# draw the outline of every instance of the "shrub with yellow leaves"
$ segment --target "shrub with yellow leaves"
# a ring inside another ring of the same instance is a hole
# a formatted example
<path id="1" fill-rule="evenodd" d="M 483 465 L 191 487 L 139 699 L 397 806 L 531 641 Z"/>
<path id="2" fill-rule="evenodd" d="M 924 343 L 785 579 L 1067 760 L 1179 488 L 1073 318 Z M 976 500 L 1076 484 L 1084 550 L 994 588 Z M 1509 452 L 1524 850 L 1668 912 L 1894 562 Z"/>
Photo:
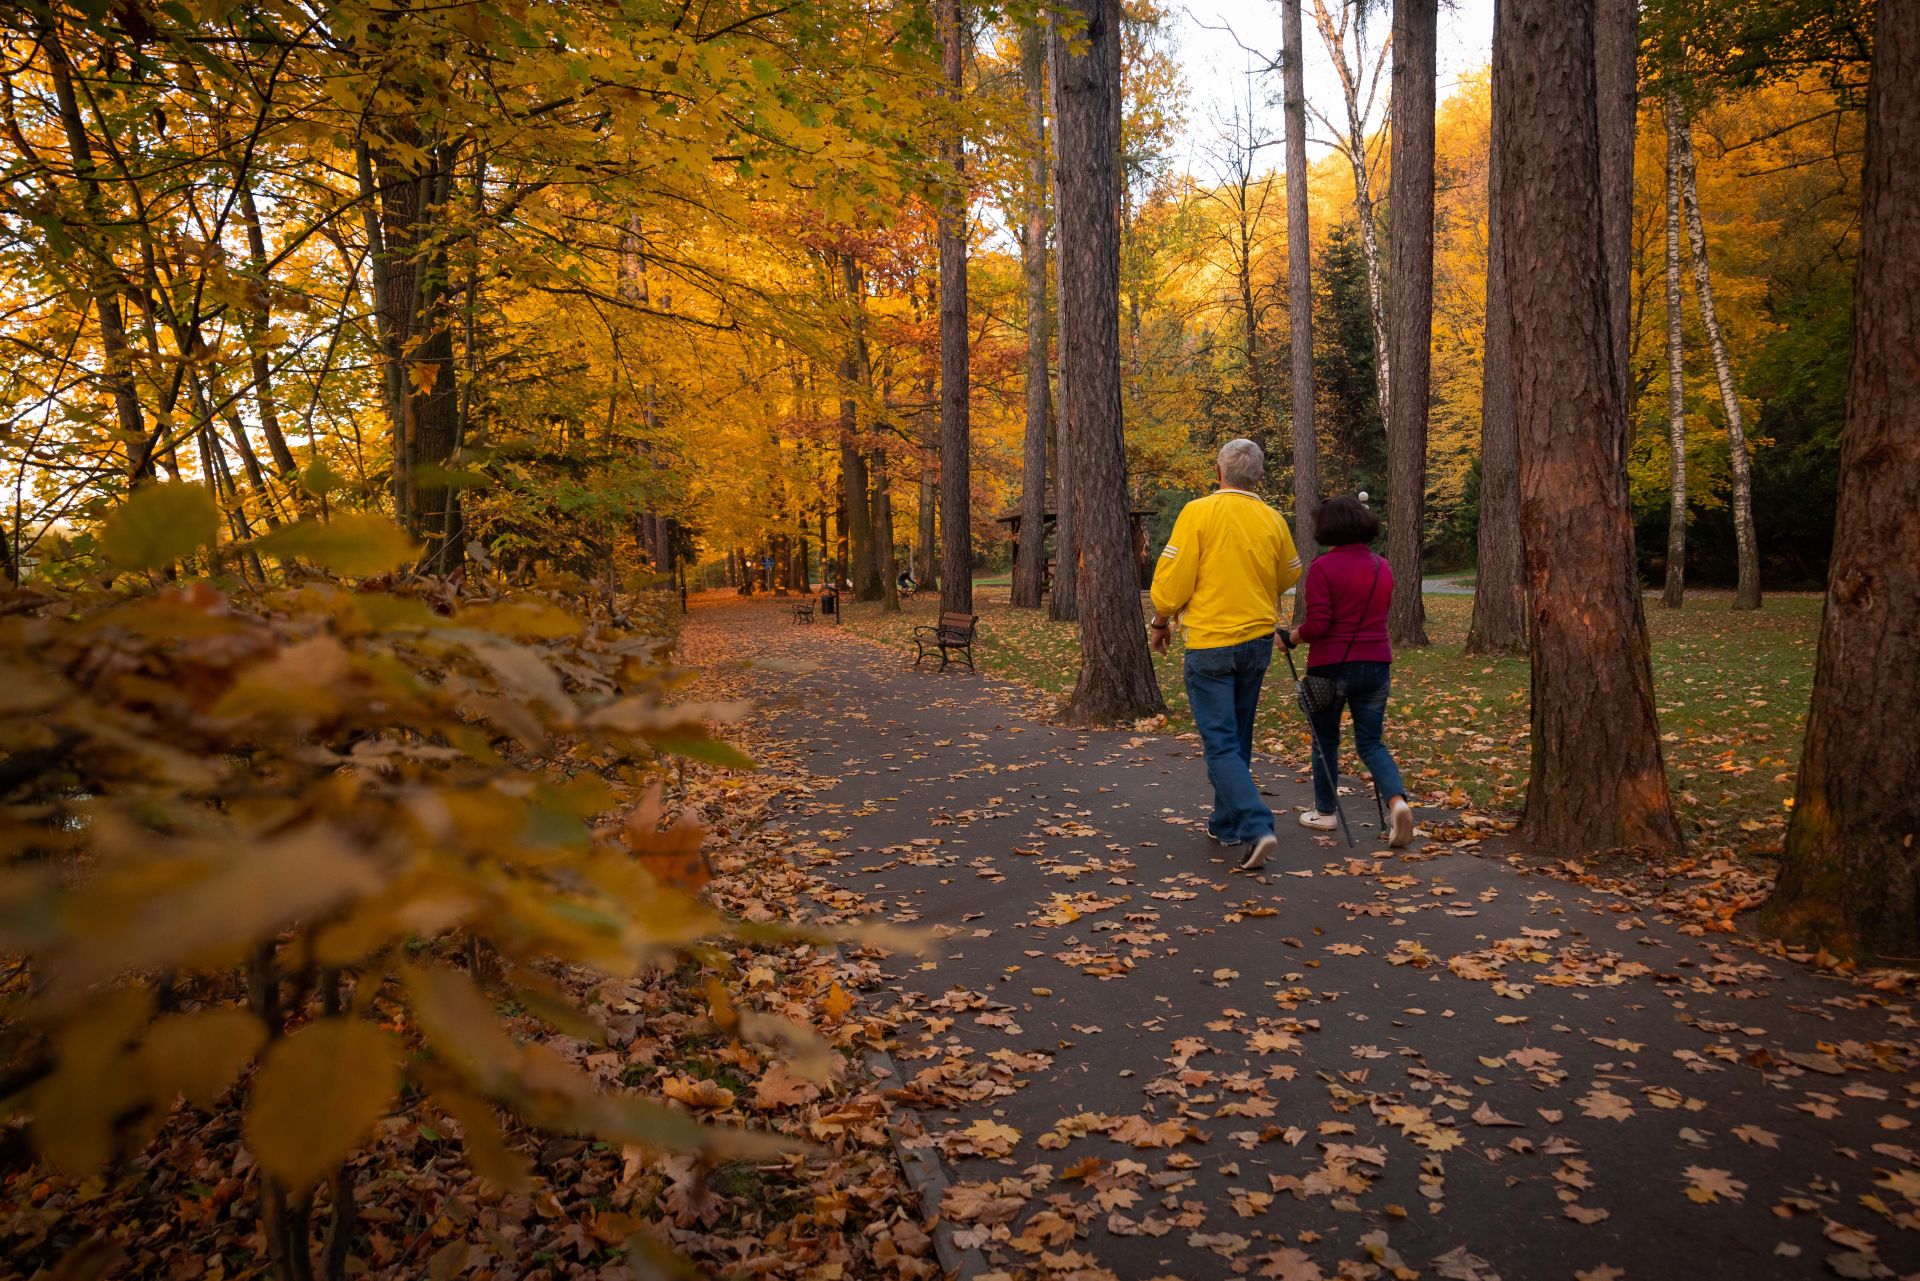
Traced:
<path id="1" fill-rule="evenodd" d="M 204 495 L 180 485 L 139 490 L 100 531 L 99 545 L 135 589 L 66 594 L 19 590 L 0 600 L 0 809 L 9 857 L 0 879 L 0 949 L 16 960 L 0 1032 L 7 1112 L 26 1119 L 39 1153 L 70 1172 L 99 1167 L 143 1145 L 181 1098 L 197 1109 L 242 1108 L 244 1138 L 263 1175 L 266 1242 L 281 1276 L 313 1276 L 310 1223 L 322 1187 L 331 1206 L 324 1272 L 343 1271 L 354 1221 L 352 1180 L 343 1164 L 406 1093 L 421 1092 L 458 1125 L 474 1170 L 503 1185 L 526 1178 L 496 1119 L 502 1108 L 539 1127 L 649 1148 L 738 1157 L 793 1146 L 773 1136 L 699 1123 L 687 1110 L 607 1089 L 547 1045 L 516 1042 L 495 1010 L 508 1000 L 577 1037 L 598 1033 L 547 972 L 555 962 L 624 975 L 670 961 L 734 927 L 703 900 L 699 828 L 662 824 L 656 769 L 663 752 L 742 766 L 747 761 L 708 730 L 736 707 L 676 704 L 659 639 L 585 616 L 552 592 L 466 603 L 393 584 L 353 586 L 331 573 L 389 574 L 415 550 L 387 523 L 364 515 L 283 527 L 245 547 L 212 548 L 215 521 Z M 219 566 L 244 549 L 288 566 L 278 587 L 216 586 Z M 204 554 L 216 576 L 192 582 L 162 577 L 176 562 Z"/>

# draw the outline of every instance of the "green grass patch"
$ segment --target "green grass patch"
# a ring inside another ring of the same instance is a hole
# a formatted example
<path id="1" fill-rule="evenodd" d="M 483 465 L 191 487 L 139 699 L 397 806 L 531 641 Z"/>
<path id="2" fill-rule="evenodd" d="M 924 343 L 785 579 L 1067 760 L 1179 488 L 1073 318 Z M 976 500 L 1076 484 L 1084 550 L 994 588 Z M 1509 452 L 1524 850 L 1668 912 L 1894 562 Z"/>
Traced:
<path id="1" fill-rule="evenodd" d="M 1692 831 L 1746 853 L 1777 847 L 1792 790 L 1813 670 L 1821 604 L 1818 595 L 1772 595 L 1758 613 L 1734 613 L 1729 592 L 1692 592 L 1687 609 L 1669 612 L 1649 596 L 1647 610 L 1664 751 L 1680 817 Z M 1429 594 L 1426 599 L 1431 646 L 1397 655 L 1386 739 L 1412 789 L 1425 798 L 1513 815 L 1522 805 L 1529 761 L 1528 663 L 1523 659 L 1490 659 L 1461 652 L 1473 603 L 1470 595 Z M 1016 681 L 1048 695 L 1066 695 L 1078 676 L 1079 650 L 1075 627 L 1050 621 L 1043 611 L 1013 610 L 1006 589 L 981 585 L 974 598 L 981 621 L 975 656 L 983 673 Z M 847 628 L 912 656 L 911 627 L 932 622 L 939 611 L 937 595 L 927 594 L 890 616 L 871 603 L 848 606 Z M 1264 748 L 1306 757 L 1305 725 L 1281 686 L 1270 683 L 1256 730 Z M 1154 661 L 1173 733 L 1193 730 L 1181 675 L 1182 650 L 1177 639 L 1171 653 Z M 1276 654 L 1276 670 L 1283 681 L 1287 670 Z M 959 679 L 951 672 L 928 681 Z"/>

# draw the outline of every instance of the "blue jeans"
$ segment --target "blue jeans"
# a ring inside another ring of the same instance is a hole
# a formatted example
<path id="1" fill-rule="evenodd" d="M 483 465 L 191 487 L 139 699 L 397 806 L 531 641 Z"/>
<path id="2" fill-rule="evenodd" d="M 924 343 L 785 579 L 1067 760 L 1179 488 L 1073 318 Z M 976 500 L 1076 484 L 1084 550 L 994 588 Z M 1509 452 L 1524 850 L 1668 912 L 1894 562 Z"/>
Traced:
<path id="1" fill-rule="evenodd" d="M 1356 749 L 1367 768 L 1382 801 L 1406 792 L 1396 764 L 1382 741 L 1384 717 L 1391 684 L 1390 664 L 1379 662 L 1349 662 L 1312 667 L 1309 674 L 1325 676 L 1336 681 L 1340 694 L 1331 710 L 1311 716 L 1313 735 L 1319 750 L 1314 753 L 1312 768 L 1316 811 L 1325 815 L 1337 812 L 1336 773 L 1339 750 L 1342 706 L 1351 708 Z"/>
<path id="2" fill-rule="evenodd" d="M 1261 798 L 1251 774 L 1254 717 L 1263 680 L 1272 657 L 1273 637 L 1268 635 L 1230 646 L 1187 650 L 1184 665 L 1185 683 L 1193 716 L 1204 745 L 1208 775 L 1214 789 L 1215 806 L 1207 828 L 1217 839 L 1230 843 L 1251 841 L 1274 832 L 1273 814 Z"/>

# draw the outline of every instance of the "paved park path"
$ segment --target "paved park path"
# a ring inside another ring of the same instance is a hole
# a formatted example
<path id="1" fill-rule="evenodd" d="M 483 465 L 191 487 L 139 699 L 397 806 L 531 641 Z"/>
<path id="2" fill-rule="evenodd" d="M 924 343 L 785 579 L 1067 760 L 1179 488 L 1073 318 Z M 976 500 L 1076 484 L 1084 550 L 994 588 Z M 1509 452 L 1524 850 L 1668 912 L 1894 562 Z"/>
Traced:
<path id="1" fill-rule="evenodd" d="M 903 657 L 834 631 L 789 625 L 776 601 L 695 609 L 693 629 L 720 629 L 738 657 L 782 660 L 749 676 L 775 730 L 816 777 L 780 818 L 796 856 L 878 906 L 877 919 L 937 933 L 937 956 L 886 955 L 884 984 L 865 999 L 911 1010 L 894 1052 L 904 1090 L 951 1180 L 941 1227 L 983 1270 L 1066 1278 L 1413 1276 L 1511 1281 L 1920 1275 L 1920 1084 L 1908 996 L 1876 993 L 1724 938 L 1701 939 L 1609 895 L 1455 848 L 1383 849 L 1367 797 L 1350 798 L 1359 848 L 1298 828 L 1291 814 L 1310 799 L 1297 764 L 1261 759 L 1256 771 L 1281 819 L 1281 853 L 1262 875 L 1238 876 L 1203 831 L 1208 795 L 1196 741 L 1124 732 L 1075 732 L 1033 719 L 1023 690 L 965 673 L 912 673 Z"/>

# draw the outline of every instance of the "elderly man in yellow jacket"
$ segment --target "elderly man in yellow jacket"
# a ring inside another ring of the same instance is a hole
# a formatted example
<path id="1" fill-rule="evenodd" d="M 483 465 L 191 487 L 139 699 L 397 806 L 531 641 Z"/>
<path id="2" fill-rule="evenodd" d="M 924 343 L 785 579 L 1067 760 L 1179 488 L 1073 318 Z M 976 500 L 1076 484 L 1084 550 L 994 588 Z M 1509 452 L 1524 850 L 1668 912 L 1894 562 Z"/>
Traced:
<path id="1" fill-rule="evenodd" d="M 1174 620 L 1179 619 L 1186 635 L 1185 682 L 1196 727 L 1202 739 L 1216 803 L 1207 830 L 1219 842 L 1246 846 L 1237 868 L 1248 871 L 1261 868 L 1276 847 L 1274 818 L 1251 776 L 1253 725 L 1264 676 L 1271 660 L 1282 595 L 1301 578 L 1301 565 L 1285 519 L 1254 492 L 1264 472 L 1264 451 L 1252 440 L 1236 439 L 1223 446 L 1217 460 L 1217 492 L 1185 504 L 1157 564 L 1151 592 L 1155 615 L 1148 629 L 1153 650 L 1166 653 Z"/>

